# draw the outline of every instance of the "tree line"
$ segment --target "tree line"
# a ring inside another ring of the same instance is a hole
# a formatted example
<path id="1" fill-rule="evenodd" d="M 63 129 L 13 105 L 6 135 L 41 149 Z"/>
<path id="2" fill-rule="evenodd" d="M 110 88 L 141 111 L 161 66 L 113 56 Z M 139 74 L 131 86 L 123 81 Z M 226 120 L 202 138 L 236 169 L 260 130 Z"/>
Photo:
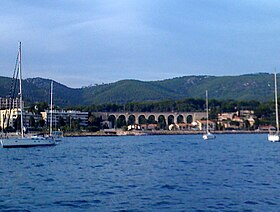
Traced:
<path id="1" fill-rule="evenodd" d="M 93 104 L 89 106 L 82 106 L 72 107 L 68 109 L 73 109 L 90 112 L 153 112 L 174 112 L 178 111 L 183 112 L 192 112 L 205 111 L 205 99 L 188 98 L 183 100 L 170 100 L 154 102 L 131 102 L 124 104 L 105 104 L 97 105 Z M 230 112 L 241 110 L 254 110 L 257 117 L 261 118 L 267 118 L 273 115 L 274 109 L 274 102 L 261 102 L 253 100 L 248 101 L 228 100 L 223 100 L 209 99 L 209 109 L 212 116 L 219 113 Z"/>
<path id="2" fill-rule="evenodd" d="M 103 120 L 99 117 L 94 117 L 93 112 L 198 112 L 205 111 L 205 99 L 187 98 L 189 99 L 177 100 L 169 100 L 154 102 L 131 102 L 124 104 L 103 104 L 97 105 L 93 104 L 89 106 L 80 106 L 64 108 L 65 109 L 78 110 L 86 112 L 89 112 L 88 127 L 79 127 L 79 120 L 74 121 L 60 119 L 57 128 L 63 129 L 65 131 L 77 131 L 82 130 L 97 131 L 105 126 L 101 124 Z M 228 100 L 223 100 L 209 99 L 209 115 L 211 120 L 217 120 L 218 114 L 226 112 L 234 112 L 242 110 L 253 110 L 256 120 L 257 125 L 264 125 L 275 124 L 275 113 L 274 102 L 261 102 L 253 100 L 248 101 Z M 49 109 L 48 103 L 44 102 L 37 102 L 28 105 L 28 110 L 36 114 Z M 36 129 L 39 128 L 43 129 L 47 127 L 46 124 L 42 120 L 36 124 L 32 118 L 30 125 Z M 120 126 L 124 123 L 118 123 L 123 120 L 118 120 L 117 125 Z M 150 120 L 147 120 L 147 123 L 154 123 Z M 55 107 L 57 109 L 61 108 Z"/>
<path id="3" fill-rule="evenodd" d="M 205 111 L 206 106 L 205 99 L 187 98 L 189 99 L 177 100 L 170 100 L 154 102 L 131 102 L 124 104 L 107 104 L 84 106 L 78 106 L 73 109 L 90 112 L 90 114 L 94 112 L 198 112 Z M 227 100 L 223 100 L 209 99 L 209 118 L 214 121 L 218 119 L 218 114 L 229 112 L 234 112 L 242 110 L 253 110 L 256 120 L 256 126 L 263 125 L 275 124 L 275 109 L 274 102 L 271 101 L 263 102 L 253 100 L 245 101 L 232 100 L 232 99 Z M 92 126 L 100 127 L 100 118 L 90 115 L 90 120 L 89 125 Z"/>

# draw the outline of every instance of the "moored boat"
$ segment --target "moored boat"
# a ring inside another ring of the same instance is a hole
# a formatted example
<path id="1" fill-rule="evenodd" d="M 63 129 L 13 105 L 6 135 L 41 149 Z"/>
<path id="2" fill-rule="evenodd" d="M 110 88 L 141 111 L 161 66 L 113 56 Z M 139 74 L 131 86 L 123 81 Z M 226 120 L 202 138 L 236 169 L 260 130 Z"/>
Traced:
<path id="1" fill-rule="evenodd" d="M 278 102 L 277 85 L 277 79 L 276 70 L 275 68 L 274 77 L 274 86 L 275 102 L 275 112 L 276 126 L 276 130 L 274 131 L 269 131 L 268 137 L 268 141 L 274 142 L 278 142 L 280 141 L 279 130 L 279 120 L 278 115 L 279 117 L 278 112 Z"/>
<path id="2" fill-rule="evenodd" d="M 25 135 L 24 130 L 25 129 L 23 119 L 23 104 L 22 85 L 22 81 L 21 60 L 21 41 L 19 44 L 19 48 L 17 57 L 16 68 L 17 73 L 16 76 L 18 76 L 19 87 L 20 107 L 20 136 L 14 137 L 9 137 L 6 133 L 6 135 L 1 137 L 0 139 L 0 143 L 3 148 L 12 148 L 25 147 L 46 146 L 52 146 L 56 144 L 54 139 L 50 136 L 46 137 L 40 136 L 29 136 Z"/>
<path id="3" fill-rule="evenodd" d="M 204 133 L 202 137 L 204 140 L 215 139 L 215 135 L 214 135 L 209 131 L 209 127 L 208 124 L 209 126 L 209 121 L 207 120 L 209 120 L 208 116 L 209 118 L 209 113 L 208 98 L 208 92 L 206 89 L 206 114 L 207 118 L 206 123 L 206 131 L 205 135 Z"/>

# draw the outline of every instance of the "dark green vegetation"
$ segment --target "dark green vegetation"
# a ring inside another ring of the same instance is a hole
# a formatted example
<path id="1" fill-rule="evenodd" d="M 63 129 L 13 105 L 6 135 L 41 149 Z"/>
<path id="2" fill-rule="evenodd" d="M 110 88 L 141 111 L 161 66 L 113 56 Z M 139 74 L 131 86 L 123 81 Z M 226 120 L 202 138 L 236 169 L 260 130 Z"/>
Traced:
<path id="1" fill-rule="evenodd" d="M 252 74 L 237 76 L 225 76 L 221 77 L 211 76 L 190 76 L 182 77 L 160 81 L 154 81 L 146 82 L 134 80 L 124 80 L 113 83 L 86 87 L 75 89 L 68 87 L 58 83 L 54 83 L 54 100 L 55 104 L 64 107 L 69 106 L 88 105 L 97 104 L 95 105 L 106 104 L 124 104 L 130 102 L 151 102 L 167 100 L 179 100 L 187 98 L 204 98 L 206 89 L 209 90 L 209 99 L 225 100 L 229 99 L 238 100 L 254 100 L 264 102 L 273 100 L 273 74 L 260 73 L 258 74 Z M 25 102 L 36 102 L 49 101 L 50 84 L 50 80 L 39 78 L 32 78 L 23 81 L 23 93 Z M 0 97 L 7 97 L 10 87 L 10 78 L 0 77 Z"/>
<path id="2" fill-rule="evenodd" d="M 176 101 L 172 100 L 166 101 L 152 102 L 128 103 L 123 105 L 111 104 L 107 104 L 75 107 L 75 109 L 83 111 L 94 112 L 158 112 L 174 112 L 178 111 L 182 112 L 197 111 L 205 111 L 205 99 L 185 99 Z M 267 102 L 261 102 L 252 100 L 250 101 L 226 100 L 217 100 L 213 99 L 209 101 L 210 120 L 217 121 L 219 113 L 233 112 L 237 112 L 241 110 L 253 110 L 254 112 L 256 122 L 254 127 L 257 129 L 259 125 L 264 125 L 275 124 L 275 107 L 273 101 Z"/>
<path id="3" fill-rule="evenodd" d="M 68 119 L 64 120 L 60 118 L 56 126 L 58 128 L 65 132 L 78 132 L 82 130 L 94 132 L 99 130 L 108 128 L 108 126 L 102 124 L 102 120 L 100 116 L 95 116 L 94 112 L 165 112 L 178 111 L 182 112 L 187 111 L 205 111 L 205 99 L 195 99 L 191 98 L 177 101 L 173 100 L 154 102 L 134 102 L 123 104 L 107 104 L 86 106 L 70 107 L 73 109 L 89 112 L 88 126 L 84 127 L 79 126 L 80 120 L 72 120 Z M 274 103 L 272 102 L 245 101 L 229 100 L 216 100 L 212 99 L 209 101 L 210 115 L 210 120 L 217 122 L 218 114 L 225 112 L 237 112 L 243 110 L 254 110 L 255 125 L 247 129 L 254 130 L 259 128 L 260 125 L 275 125 L 275 116 Z M 30 122 L 30 130 L 47 132 L 48 127 L 43 120 L 35 121 L 35 119 L 31 117 Z M 49 109 L 49 105 L 45 102 L 36 103 L 30 105 L 29 110 L 35 114 L 38 114 L 44 110 Z M 146 120 L 141 120 L 140 123 L 151 124 L 156 124 L 158 125 L 157 129 L 167 129 L 167 123 L 165 122 L 170 120 L 161 120 L 157 121 L 153 119 L 148 119 Z M 124 119 L 118 119 L 116 123 L 117 127 L 122 128 L 130 124 L 130 119 L 127 124 Z M 15 128 L 9 131 L 15 131 L 19 125 L 19 119 L 17 119 L 14 124 Z M 236 121 L 231 121 L 232 125 Z M 236 124 L 240 125 L 237 121 Z"/>

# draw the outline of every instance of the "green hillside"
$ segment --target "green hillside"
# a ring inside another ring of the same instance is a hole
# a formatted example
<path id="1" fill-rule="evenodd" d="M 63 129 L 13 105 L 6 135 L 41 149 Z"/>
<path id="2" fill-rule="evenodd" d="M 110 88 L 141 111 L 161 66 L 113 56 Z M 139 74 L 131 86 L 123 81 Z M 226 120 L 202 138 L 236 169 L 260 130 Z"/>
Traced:
<path id="1" fill-rule="evenodd" d="M 113 83 L 99 85 L 76 89 L 71 88 L 56 82 L 54 84 L 54 100 L 55 104 L 63 107 L 70 106 L 111 103 L 122 104 L 128 102 L 161 101 L 159 100 L 177 100 L 187 98 L 204 98 L 205 94 L 205 90 L 209 90 L 209 99 L 224 99 L 268 101 L 273 100 L 273 74 L 259 73 L 237 76 L 189 76 L 181 77 L 159 81 L 151 81 L 147 82 L 135 80 L 124 80 Z M 49 102 L 50 84 L 51 79 L 34 78 L 23 80 L 23 93 L 25 101 L 29 102 L 44 101 Z M 0 96 L 5 98 L 9 93 L 11 79 L 6 77 L 0 77 Z"/>
<path id="2" fill-rule="evenodd" d="M 266 101 L 273 98 L 273 88 L 274 84 L 273 79 L 273 75 L 265 73 L 260 73 L 258 74 L 252 74 L 237 76 L 225 76 L 221 77 L 207 76 L 194 76 L 177 78 L 158 82 L 165 87 L 173 88 L 173 92 L 179 94 L 189 97 L 195 98 L 200 97 L 204 97 L 205 90 L 208 90 L 210 98 L 223 99 L 248 100 Z"/>
<path id="3" fill-rule="evenodd" d="M 24 99 L 29 102 L 44 101 L 49 102 L 50 100 L 50 87 L 51 79 L 33 78 L 32 79 L 28 79 L 24 80 L 23 86 L 24 94 Z M 54 82 L 54 101 L 56 105 L 67 106 L 73 105 L 77 105 L 79 102 L 82 95 L 82 89 L 76 89 L 70 88 L 66 86 L 56 82 Z"/>
<path id="4" fill-rule="evenodd" d="M 140 101 L 155 101 L 165 99 L 174 99 L 174 92 L 152 82 L 145 82 L 134 80 L 124 80 L 114 83 L 91 87 L 84 90 L 84 97 L 87 104 L 91 104 L 93 103 L 97 104 L 104 103 L 122 103 Z M 178 94 L 176 98 L 178 98 Z"/>

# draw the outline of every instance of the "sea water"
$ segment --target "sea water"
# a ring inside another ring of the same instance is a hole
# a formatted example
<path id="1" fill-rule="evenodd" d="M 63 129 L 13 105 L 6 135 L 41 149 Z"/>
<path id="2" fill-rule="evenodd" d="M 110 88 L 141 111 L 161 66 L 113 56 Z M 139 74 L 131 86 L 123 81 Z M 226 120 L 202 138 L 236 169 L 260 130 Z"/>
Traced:
<path id="1" fill-rule="evenodd" d="M 259 134 L 227 135 L 217 135 L 215 140 L 204 141 L 200 135 L 154 136 L 100 137 L 85 137 L 65 138 L 58 146 L 11 149 L 0 149 L 0 211 L 6 211 L 101 211 L 240 211 L 278 211 L 280 204 L 280 143 L 268 143 L 266 134 Z"/>

